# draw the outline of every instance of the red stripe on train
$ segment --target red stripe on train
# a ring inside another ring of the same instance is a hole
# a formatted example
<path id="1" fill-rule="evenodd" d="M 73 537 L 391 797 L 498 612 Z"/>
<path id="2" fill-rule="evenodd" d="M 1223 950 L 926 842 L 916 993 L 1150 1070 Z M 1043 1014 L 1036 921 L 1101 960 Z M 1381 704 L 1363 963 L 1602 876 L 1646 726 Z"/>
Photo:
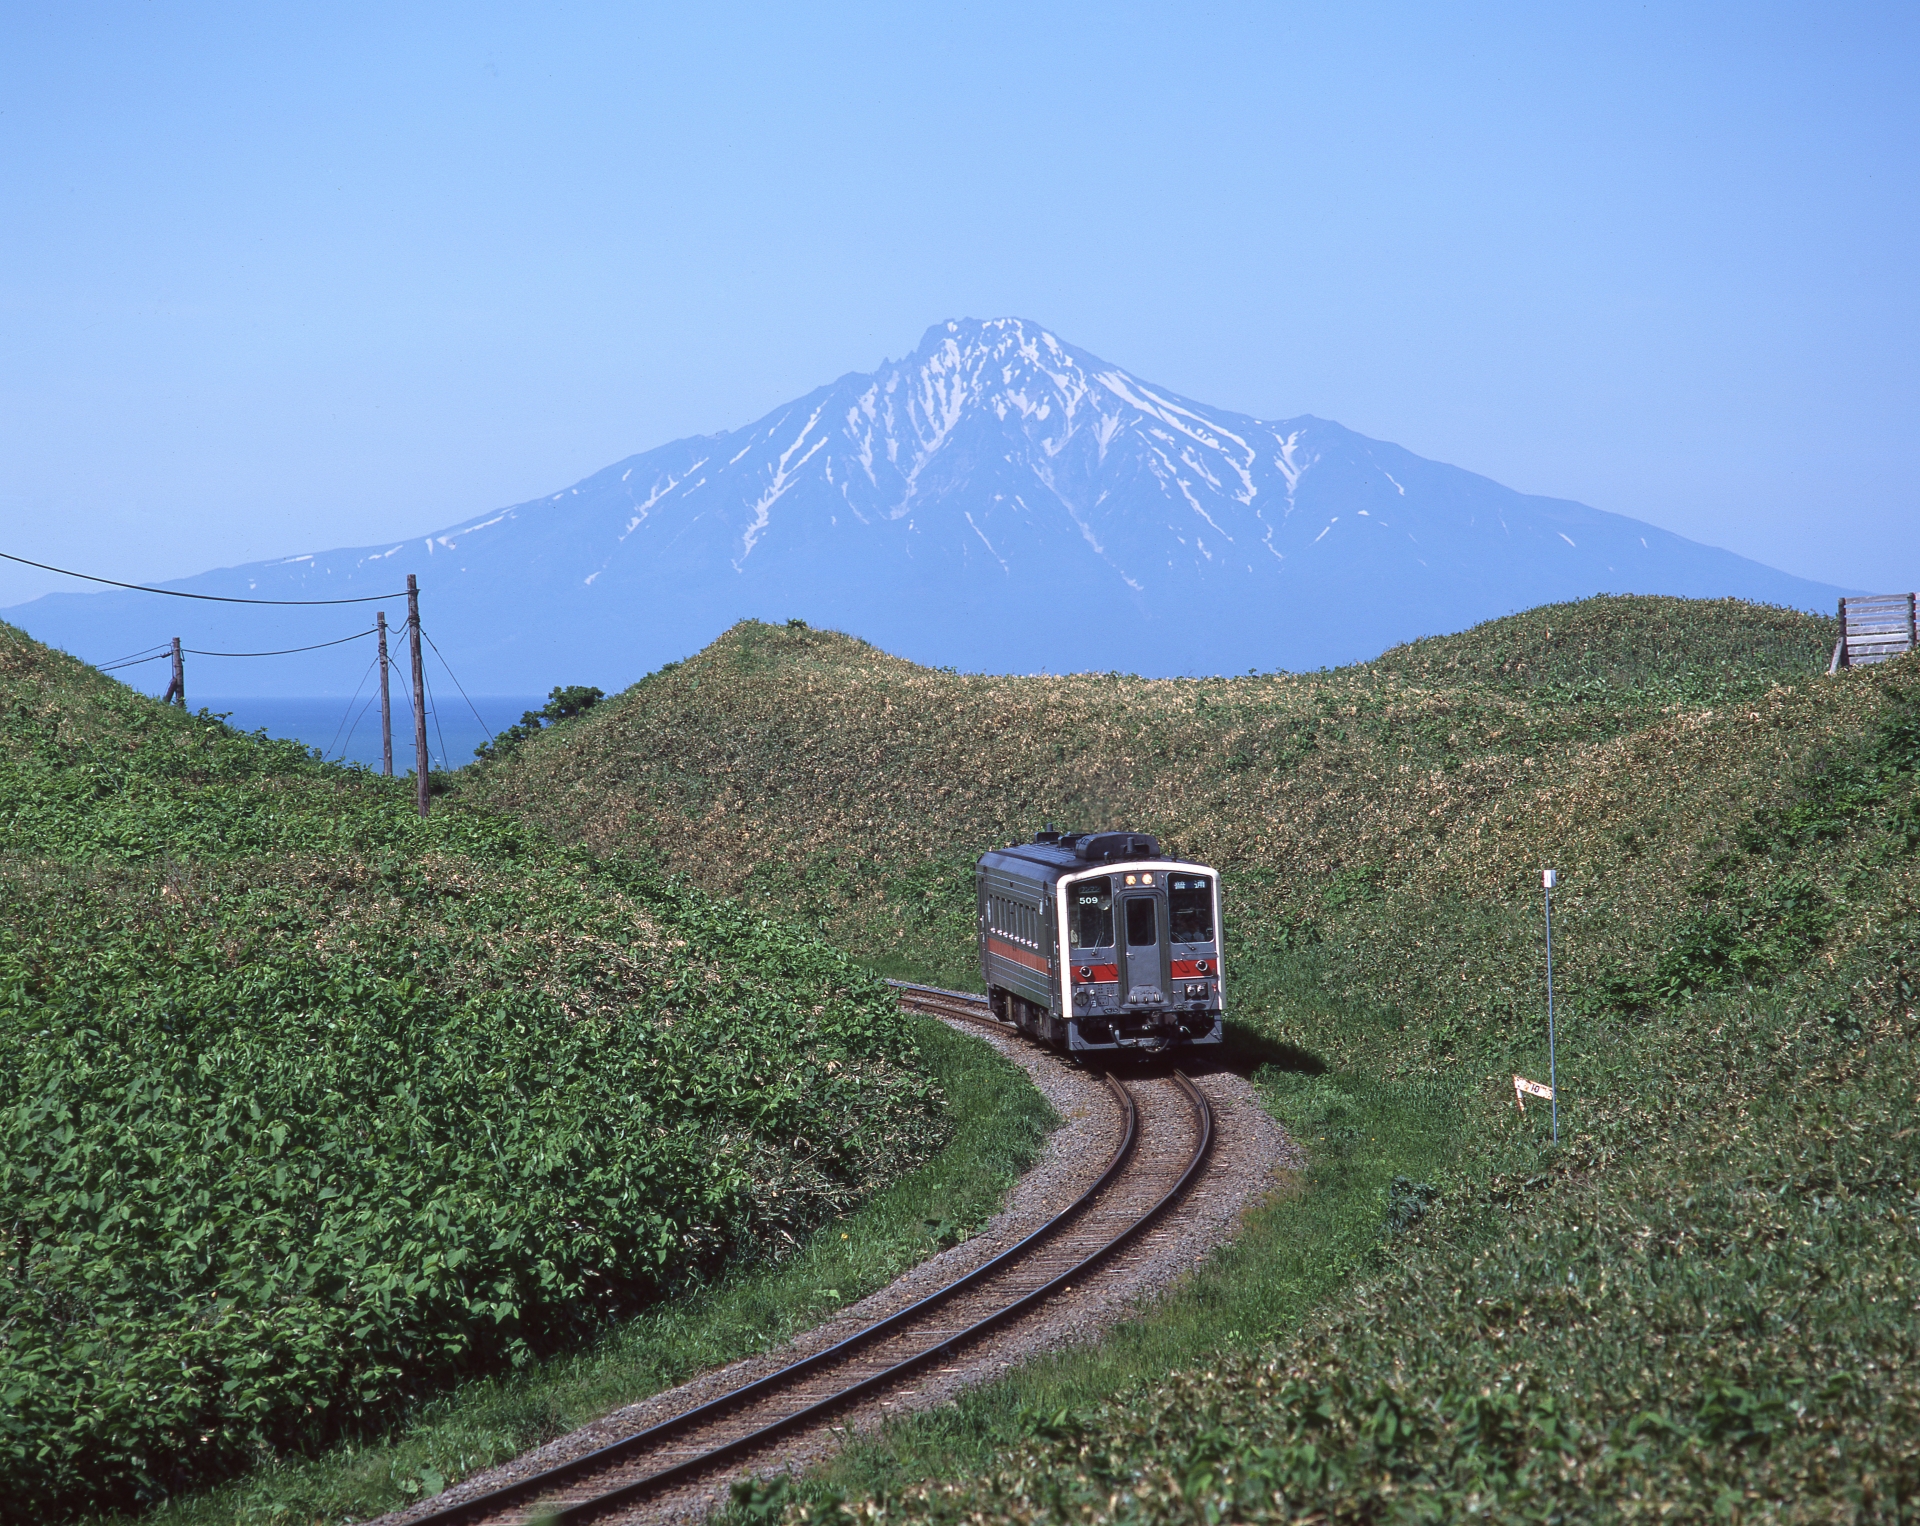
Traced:
<path id="1" fill-rule="evenodd" d="M 1096 964 L 1091 966 L 1083 965 L 1074 967 L 1074 979 L 1077 984 L 1107 982 L 1118 982 L 1118 967 L 1112 964 Z"/>
<path id="2" fill-rule="evenodd" d="M 1188 979 L 1218 975 L 1218 961 L 1210 960 L 1176 960 L 1171 963 L 1171 979 Z"/>
<path id="3" fill-rule="evenodd" d="M 995 936 L 989 936 L 987 940 L 989 953 L 1008 959 L 1043 974 L 1049 973 L 1046 960 L 1035 952 L 1021 948 Z"/>

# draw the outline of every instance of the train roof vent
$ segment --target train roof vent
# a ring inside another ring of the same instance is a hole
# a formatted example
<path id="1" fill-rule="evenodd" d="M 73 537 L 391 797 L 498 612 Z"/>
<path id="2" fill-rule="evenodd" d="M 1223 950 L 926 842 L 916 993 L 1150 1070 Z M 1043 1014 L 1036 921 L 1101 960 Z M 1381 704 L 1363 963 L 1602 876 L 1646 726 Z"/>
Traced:
<path id="1" fill-rule="evenodd" d="M 1074 840 L 1071 845 L 1077 857 L 1091 864 L 1119 860 L 1160 857 L 1160 847 L 1156 838 L 1149 834 L 1126 832 L 1110 832 L 1084 835 Z"/>

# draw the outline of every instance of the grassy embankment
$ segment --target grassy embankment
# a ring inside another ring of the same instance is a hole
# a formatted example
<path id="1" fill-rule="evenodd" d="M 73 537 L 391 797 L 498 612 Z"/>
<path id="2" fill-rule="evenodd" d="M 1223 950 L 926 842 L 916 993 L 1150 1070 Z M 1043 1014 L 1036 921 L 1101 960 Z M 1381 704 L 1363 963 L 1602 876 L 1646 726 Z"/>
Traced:
<path id="1" fill-rule="evenodd" d="M 447 801 L 427 824 L 412 815 L 408 785 L 320 764 L 302 750 L 168 710 L 0 626 L 0 881 L 0 1519 L 44 1521 L 173 1497 L 161 1514 L 178 1523 L 339 1519 L 375 1512 L 817 1317 L 984 1217 L 1032 1150 L 1046 1109 L 997 1056 L 899 1012 L 884 986 L 821 941 L 631 866 L 602 864 L 529 828 Z"/>
<path id="2" fill-rule="evenodd" d="M 901 1519 L 1201 1519 L 1485 1512 L 1501 1518 L 1571 1513 L 1896 1517 L 1920 1494 L 1920 1317 L 1915 1313 L 1914 950 L 1920 926 L 1919 730 L 1911 662 L 1826 680 L 1828 622 L 1732 603 L 1610 598 L 1534 612 L 1328 674 L 1161 683 L 1108 675 L 1007 680 L 928 672 L 831 633 L 745 624 L 691 661 L 653 675 L 571 733 L 542 738 L 482 774 L 475 793 L 609 853 L 633 853 L 813 926 L 881 968 L 963 985 L 971 981 L 969 864 L 977 850 L 1042 824 L 1144 826 L 1226 874 L 1232 1000 L 1269 1105 L 1309 1146 L 1310 1178 L 1177 1296 L 1097 1351 L 1057 1360 L 853 1451 L 789 1509 L 818 1514 L 841 1492 Z M 1563 1145 L 1549 1146 L 1542 1110 L 1516 1116 L 1510 1074 L 1544 1077 L 1538 868 L 1556 865 Z"/>

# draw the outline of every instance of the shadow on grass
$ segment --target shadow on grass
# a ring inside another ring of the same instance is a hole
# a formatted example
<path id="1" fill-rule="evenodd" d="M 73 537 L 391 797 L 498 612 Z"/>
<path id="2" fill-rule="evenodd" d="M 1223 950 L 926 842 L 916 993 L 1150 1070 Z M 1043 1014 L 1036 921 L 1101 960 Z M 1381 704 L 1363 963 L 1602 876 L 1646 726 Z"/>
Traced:
<path id="1" fill-rule="evenodd" d="M 1288 1072 L 1310 1075 L 1325 1074 L 1329 1068 L 1326 1062 L 1310 1051 L 1295 1045 L 1274 1039 L 1247 1026 L 1228 1019 L 1224 1025 L 1223 1045 L 1216 1051 L 1209 1052 L 1206 1064 L 1197 1063 L 1193 1068 L 1207 1070 L 1227 1070 L 1248 1077 L 1262 1068 L 1270 1066 Z"/>

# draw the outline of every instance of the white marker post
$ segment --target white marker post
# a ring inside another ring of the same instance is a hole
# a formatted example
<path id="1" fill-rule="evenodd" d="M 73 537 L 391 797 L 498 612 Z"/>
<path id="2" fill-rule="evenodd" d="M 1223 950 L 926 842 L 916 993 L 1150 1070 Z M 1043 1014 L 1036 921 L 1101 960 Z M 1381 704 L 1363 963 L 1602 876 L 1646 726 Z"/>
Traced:
<path id="1" fill-rule="evenodd" d="M 1557 1145 L 1558 1139 L 1557 1098 L 1557 1066 L 1555 1054 L 1555 1027 L 1553 993 L 1551 925 L 1551 895 L 1558 882 L 1557 871 L 1548 867 L 1542 871 L 1543 897 L 1545 912 L 1547 974 L 1547 1005 L 1550 1065 L 1549 1094 L 1551 1101 L 1553 1123 L 1552 1138 Z"/>

